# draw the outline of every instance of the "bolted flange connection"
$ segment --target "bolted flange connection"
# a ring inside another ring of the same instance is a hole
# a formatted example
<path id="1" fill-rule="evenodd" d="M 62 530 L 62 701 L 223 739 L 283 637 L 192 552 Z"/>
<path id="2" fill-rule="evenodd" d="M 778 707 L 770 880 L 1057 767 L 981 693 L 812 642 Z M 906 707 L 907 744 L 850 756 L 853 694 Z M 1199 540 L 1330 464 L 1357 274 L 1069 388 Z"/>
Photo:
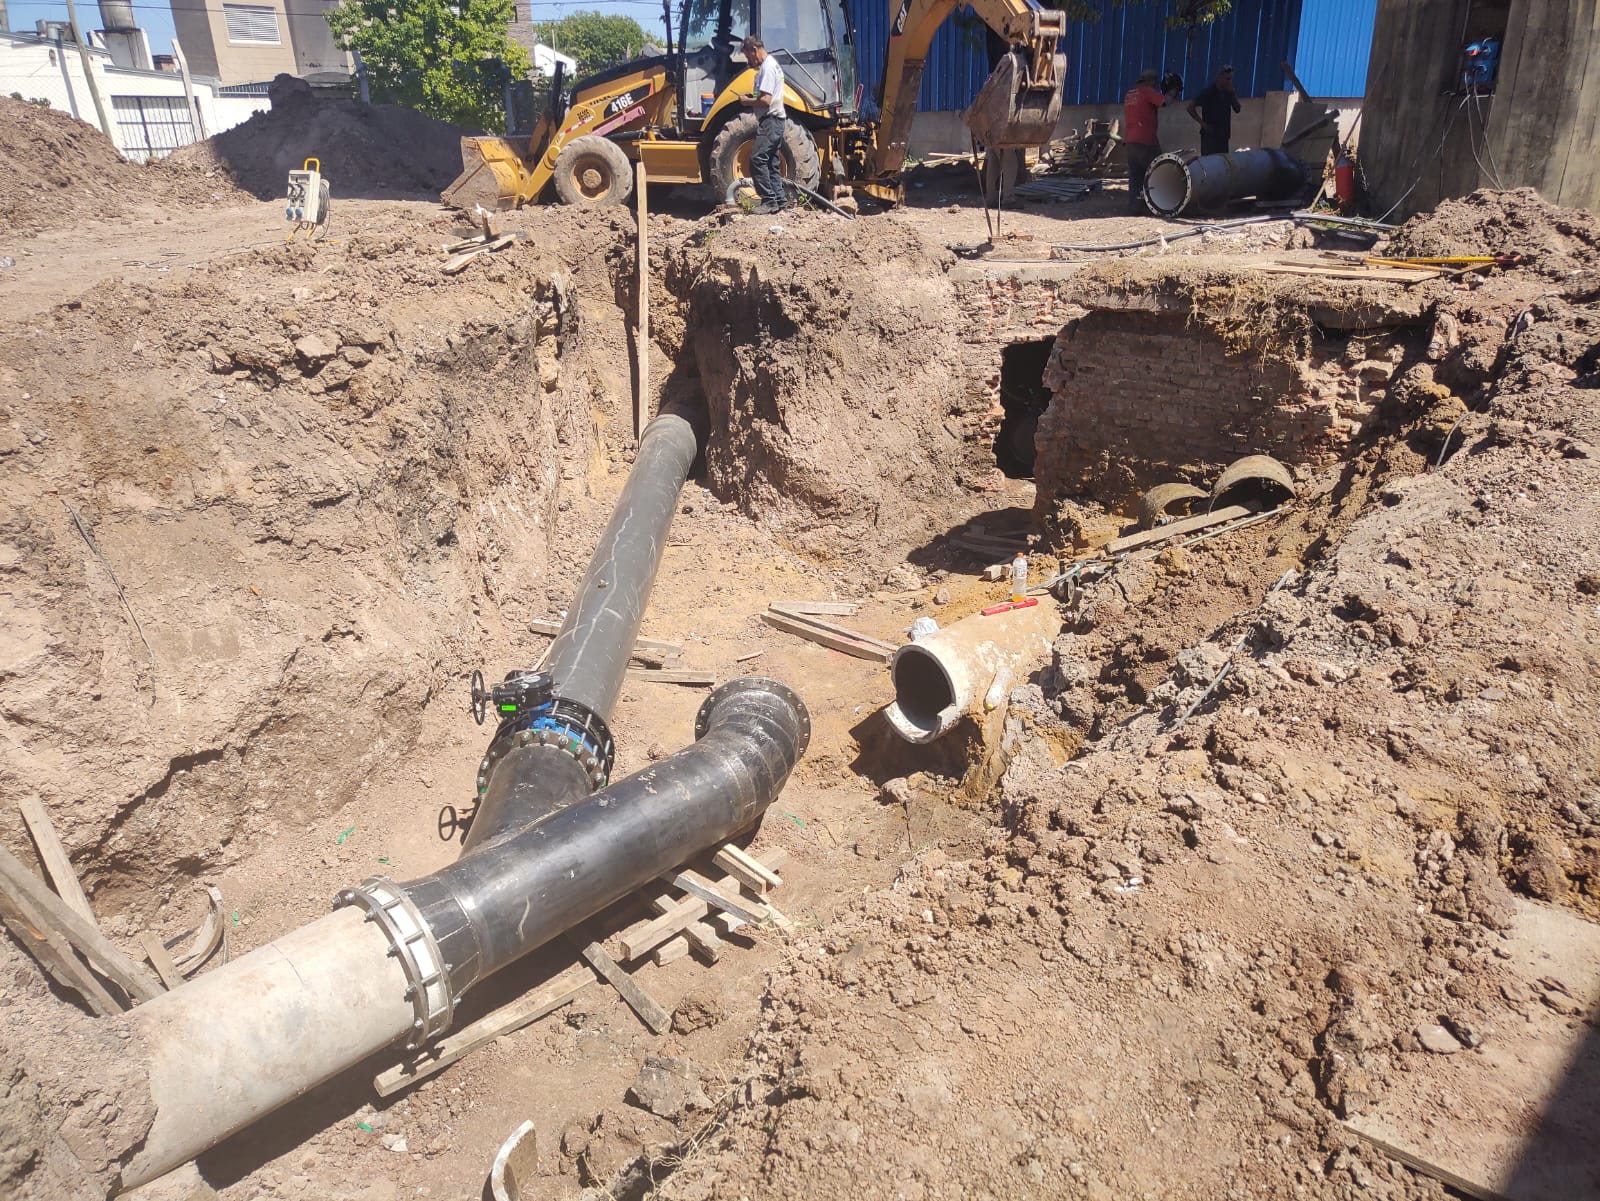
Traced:
<path id="1" fill-rule="evenodd" d="M 334 910 L 353 905 L 366 910 L 366 921 L 377 923 L 390 940 L 390 955 L 400 961 L 407 980 L 406 999 L 412 1003 L 414 1016 L 405 1045 L 408 1051 L 417 1049 L 450 1027 L 456 1000 L 449 981 L 450 964 L 444 963 L 436 940 L 411 898 L 387 877 L 370 877 L 358 887 L 341 890 L 333 904 Z"/>

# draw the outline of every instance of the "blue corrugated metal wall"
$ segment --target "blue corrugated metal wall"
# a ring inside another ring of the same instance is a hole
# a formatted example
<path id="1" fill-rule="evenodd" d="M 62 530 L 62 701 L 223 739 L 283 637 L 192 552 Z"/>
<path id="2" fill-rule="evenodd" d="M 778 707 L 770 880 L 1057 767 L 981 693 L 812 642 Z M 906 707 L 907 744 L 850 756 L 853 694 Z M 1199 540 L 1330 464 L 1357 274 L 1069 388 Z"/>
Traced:
<path id="1" fill-rule="evenodd" d="M 1313 96 L 1324 98 L 1363 96 L 1364 92 L 1378 0 L 1302 0 L 1297 49 L 1293 60 L 1297 76 Z"/>
<path id="2" fill-rule="evenodd" d="M 1068 56 L 1065 104 L 1096 104 L 1118 102 L 1143 66 L 1180 73 L 1186 80 L 1185 96 L 1195 95 L 1223 64 L 1233 64 L 1240 96 L 1256 96 L 1286 87 L 1280 62 L 1294 57 L 1298 72 L 1308 50 L 1314 55 L 1313 79 L 1301 74 L 1309 90 L 1318 95 L 1361 95 L 1360 85 L 1352 94 L 1329 87 L 1352 77 L 1364 81 L 1376 0 L 1236 0 L 1228 17 L 1197 29 L 1191 45 L 1186 29 L 1167 30 L 1168 3 L 1158 0 L 1116 6 L 1104 0 L 1101 20 L 1071 24 L 1064 49 Z M 965 109 L 988 74 L 984 23 L 967 8 L 961 8 L 934 37 L 926 63 L 919 102 L 921 112 Z M 850 0 L 851 16 L 857 32 L 856 55 L 861 79 L 871 93 L 881 80 L 887 49 L 890 0 Z M 1314 32 L 1308 38 L 1302 10 L 1309 14 Z"/>

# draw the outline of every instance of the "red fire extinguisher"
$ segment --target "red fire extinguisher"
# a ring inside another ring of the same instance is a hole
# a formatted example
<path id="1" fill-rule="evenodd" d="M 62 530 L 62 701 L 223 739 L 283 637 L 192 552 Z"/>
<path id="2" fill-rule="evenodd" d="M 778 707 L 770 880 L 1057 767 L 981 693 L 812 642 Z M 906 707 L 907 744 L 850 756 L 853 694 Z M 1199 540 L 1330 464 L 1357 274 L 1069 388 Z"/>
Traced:
<path id="1" fill-rule="evenodd" d="M 1353 208 L 1356 196 L 1355 163 L 1348 154 L 1341 154 L 1337 159 L 1335 165 L 1335 193 L 1341 210 L 1348 211 Z"/>

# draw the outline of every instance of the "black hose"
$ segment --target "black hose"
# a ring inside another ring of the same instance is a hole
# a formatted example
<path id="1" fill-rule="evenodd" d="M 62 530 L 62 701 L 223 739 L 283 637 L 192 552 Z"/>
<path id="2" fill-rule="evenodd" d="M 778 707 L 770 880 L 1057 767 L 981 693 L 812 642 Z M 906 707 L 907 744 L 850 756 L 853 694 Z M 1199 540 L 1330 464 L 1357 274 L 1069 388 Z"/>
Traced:
<path id="1" fill-rule="evenodd" d="M 810 741 L 810 716 L 798 696 L 777 681 L 749 676 L 725 683 L 707 699 L 696 718 L 696 743 L 582 801 L 549 814 L 511 836 L 474 850 L 440 871 L 401 886 L 419 910 L 445 961 L 451 990 L 455 995 L 710 847 L 723 843 L 754 823 L 779 792 Z"/>

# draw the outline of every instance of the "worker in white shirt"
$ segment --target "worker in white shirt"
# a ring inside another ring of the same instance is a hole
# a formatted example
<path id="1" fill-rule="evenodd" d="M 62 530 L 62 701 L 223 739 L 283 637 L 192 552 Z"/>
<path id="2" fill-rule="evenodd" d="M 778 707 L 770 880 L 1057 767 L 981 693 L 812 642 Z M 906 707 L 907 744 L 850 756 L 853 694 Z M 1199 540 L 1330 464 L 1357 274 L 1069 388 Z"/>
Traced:
<path id="1" fill-rule="evenodd" d="M 761 201 L 752 212 L 760 214 L 780 212 L 789 206 L 782 182 L 780 154 L 785 135 L 786 113 L 783 100 L 784 77 L 777 60 L 768 54 L 760 38 L 748 35 L 742 42 L 742 50 L 748 64 L 756 73 L 753 95 L 741 97 L 741 103 L 758 114 L 758 123 L 750 160 L 753 183 Z"/>

